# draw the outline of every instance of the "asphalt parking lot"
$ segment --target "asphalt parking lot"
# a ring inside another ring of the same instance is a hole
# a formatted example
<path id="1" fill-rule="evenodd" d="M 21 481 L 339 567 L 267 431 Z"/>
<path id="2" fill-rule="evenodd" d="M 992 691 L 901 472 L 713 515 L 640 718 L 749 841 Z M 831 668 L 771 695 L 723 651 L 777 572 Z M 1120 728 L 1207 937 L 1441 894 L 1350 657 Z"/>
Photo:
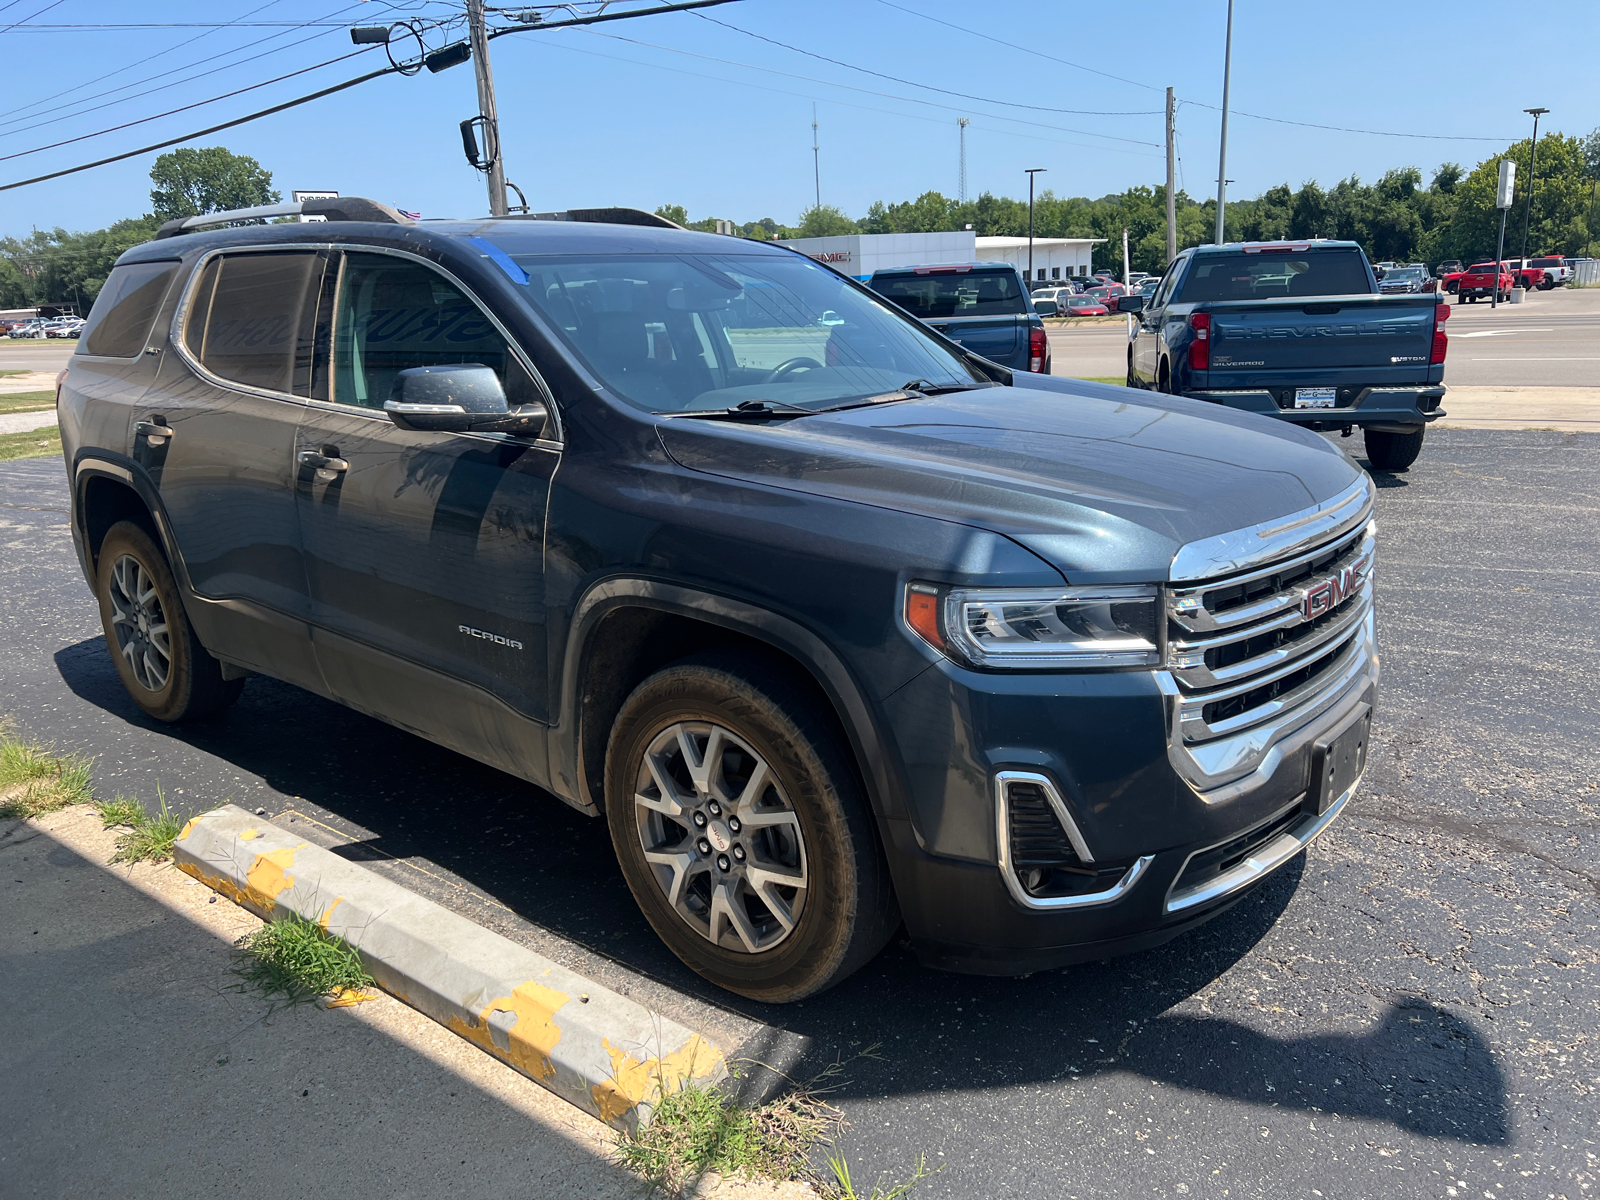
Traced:
<path id="1" fill-rule="evenodd" d="M 689 1017 L 762 1036 L 804 1075 L 838 1058 L 850 1059 L 839 1101 L 850 1123 L 842 1142 L 858 1179 L 905 1177 L 918 1153 L 944 1169 L 916 1191 L 925 1197 L 1565 1197 L 1593 1194 L 1600 1156 L 1599 753 L 1600 436 L 1436 429 L 1411 472 L 1380 476 L 1379 622 L 1385 674 L 1368 778 L 1349 815 L 1307 854 L 1202 931 L 1140 956 L 1006 981 L 927 972 L 900 945 L 826 997 L 788 1008 L 764 1008 L 710 993 L 664 952 L 634 907 L 613 864 L 604 826 L 501 774 L 287 686 L 254 678 L 236 707 L 213 723 L 169 729 L 146 721 L 126 698 L 106 656 L 93 603 L 71 556 L 62 465 L 50 459 L 0 465 L 0 521 L 4 521 L 0 705 L 27 735 L 96 756 L 96 787 L 201 809 L 226 800 L 297 821 L 342 852 L 404 875 L 435 898 Z"/>

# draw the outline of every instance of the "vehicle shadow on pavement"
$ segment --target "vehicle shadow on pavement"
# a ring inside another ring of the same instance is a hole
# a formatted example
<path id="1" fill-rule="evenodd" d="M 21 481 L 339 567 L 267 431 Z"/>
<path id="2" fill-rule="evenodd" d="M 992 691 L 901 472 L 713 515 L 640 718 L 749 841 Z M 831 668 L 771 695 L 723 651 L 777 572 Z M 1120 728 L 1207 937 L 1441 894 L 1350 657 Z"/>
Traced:
<path id="1" fill-rule="evenodd" d="M 835 1060 L 849 1060 L 841 1101 L 903 1094 L 1022 1086 L 1125 1073 L 1204 1093 L 1270 1106 L 1386 1120 L 1417 1133 L 1499 1145 L 1509 1140 L 1505 1080 L 1486 1043 L 1470 1026 L 1439 1006 L 1413 999 L 1375 1004 L 1366 1024 L 1349 1032 L 1273 1037 L 1254 1027 L 1279 1020 L 1255 1010 L 1241 1014 L 1254 1025 L 1208 1013 L 1205 993 L 1259 944 L 1292 901 L 1304 867 L 1298 859 L 1216 919 L 1164 946 L 1123 958 L 1017 978 L 961 976 L 923 968 L 902 939 L 841 986 L 802 1005 L 757 1005 L 712 989 L 673 958 L 641 917 L 615 865 L 606 825 L 511 777 L 278 681 L 255 677 L 236 706 L 214 720 L 176 728 L 152 722 L 131 705 L 98 637 L 58 651 L 57 666 L 73 693 L 129 724 L 192 748 L 158 755 L 167 784 L 179 779 L 196 809 L 233 799 L 222 780 L 257 774 L 279 795 L 264 802 L 270 814 L 290 808 L 318 808 L 360 831 L 339 852 L 352 859 L 409 858 L 450 874 L 542 929 L 708 1003 L 742 1013 L 803 1039 L 804 1057 L 782 1068 L 802 1081 Z M 237 769 L 220 772 L 210 756 Z"/>

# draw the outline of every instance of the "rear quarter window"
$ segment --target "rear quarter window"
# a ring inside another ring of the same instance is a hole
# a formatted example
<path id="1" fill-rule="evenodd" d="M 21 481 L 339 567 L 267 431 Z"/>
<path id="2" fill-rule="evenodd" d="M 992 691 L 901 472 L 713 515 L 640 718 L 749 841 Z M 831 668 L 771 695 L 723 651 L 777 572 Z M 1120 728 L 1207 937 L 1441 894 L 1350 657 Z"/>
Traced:
<path id="1" fill-rule="evenodd" d="M 112 357 L 136 357 L 143 351 L 155 318 L 179 265 L 175 260 L 131 264 L 114 268 L 96 300 L 80 340 L 80 352 L 88 355 Z"/>
<path id="2" fill-rule="evenodd" d="M 879 277 L 870 282 L 871 289 L 922 319 L 976 316 L 1027 314 L 1028 309 L 1019 278 L 1011 271 L 974 271 L 967 272 Z"/>
<path id="3" fill-rule="evenodd" d="M 311 395 L 315 317 L 324 261 L 316 252 L 291 251 L 226 254 L 208 261 L 194 290 L 184 332 L 186 347 L 209 371 L 225 380 L 265 390 L 301 396 Z"/>

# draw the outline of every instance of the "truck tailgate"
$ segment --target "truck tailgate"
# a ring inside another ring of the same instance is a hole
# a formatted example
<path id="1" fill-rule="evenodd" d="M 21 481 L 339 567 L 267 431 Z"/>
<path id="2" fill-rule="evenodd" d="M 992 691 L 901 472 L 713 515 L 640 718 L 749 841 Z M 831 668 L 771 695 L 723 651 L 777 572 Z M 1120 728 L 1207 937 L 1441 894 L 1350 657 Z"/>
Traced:
<path id="1" fill-rule="evenodd" d="M 926 320 L 929 326 L 960 344 L 966 349 L 987 359 L 1004 364 L 1017 353 L 1019 345 L 1026 349 L 1028 318 L 1023 315 L 995 315 L 952 318 L 934 318 Z"/>
<path id="2" fill-rule="evenodd" d="M 1417 378 L 1418 368 L 1427 371 L 1434 332 L 1436 301 L 1432 294 L 1385 297 L 1363 296 L 1327 297 L 1297 301 L 1221 301 L 1204 305 L 1211 316 L 1211 352 L 1207 386 L 1261 386 L 1275 383 L 1313 382 L 1311 375 L 1360 369 L 1366 381 L 1374 383 L 1389 377 Z"/>

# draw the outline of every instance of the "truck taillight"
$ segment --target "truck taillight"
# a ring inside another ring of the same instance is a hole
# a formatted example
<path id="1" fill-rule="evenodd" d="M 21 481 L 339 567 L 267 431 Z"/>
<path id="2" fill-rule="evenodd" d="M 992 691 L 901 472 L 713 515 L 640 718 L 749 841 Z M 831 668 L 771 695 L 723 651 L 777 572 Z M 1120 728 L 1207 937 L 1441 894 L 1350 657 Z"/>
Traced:
<path id="1" fill-rule="evenodd" d="M 1194 338 L 1189 347 L 1189 365 L 1191 370 L 1204 371 L 1209 370 L 1210 352 L 1210 316 L 1202 311 L 1190 315 L 1188 323 L 1194 333 Z"/>
<path id="2" fill-rule="evenodd" d="M 1033 373 L 1045 373 L 1048 356 L 1047 333 L 1042 327 L 1034 327 L 1029 330 L 1029 371 Z"/>
<path id="3" fill-rule="evenodd" d="M 1445 363 L 1448 346 L 1448 339 L 1445 329 L 1445 323 L 1450 318 L 1451 309 L 1449 305 L 1438 305 L 1436 311 L 1436 321 L 1430 357 L 1430 365 L 1436 365 Z"/>

